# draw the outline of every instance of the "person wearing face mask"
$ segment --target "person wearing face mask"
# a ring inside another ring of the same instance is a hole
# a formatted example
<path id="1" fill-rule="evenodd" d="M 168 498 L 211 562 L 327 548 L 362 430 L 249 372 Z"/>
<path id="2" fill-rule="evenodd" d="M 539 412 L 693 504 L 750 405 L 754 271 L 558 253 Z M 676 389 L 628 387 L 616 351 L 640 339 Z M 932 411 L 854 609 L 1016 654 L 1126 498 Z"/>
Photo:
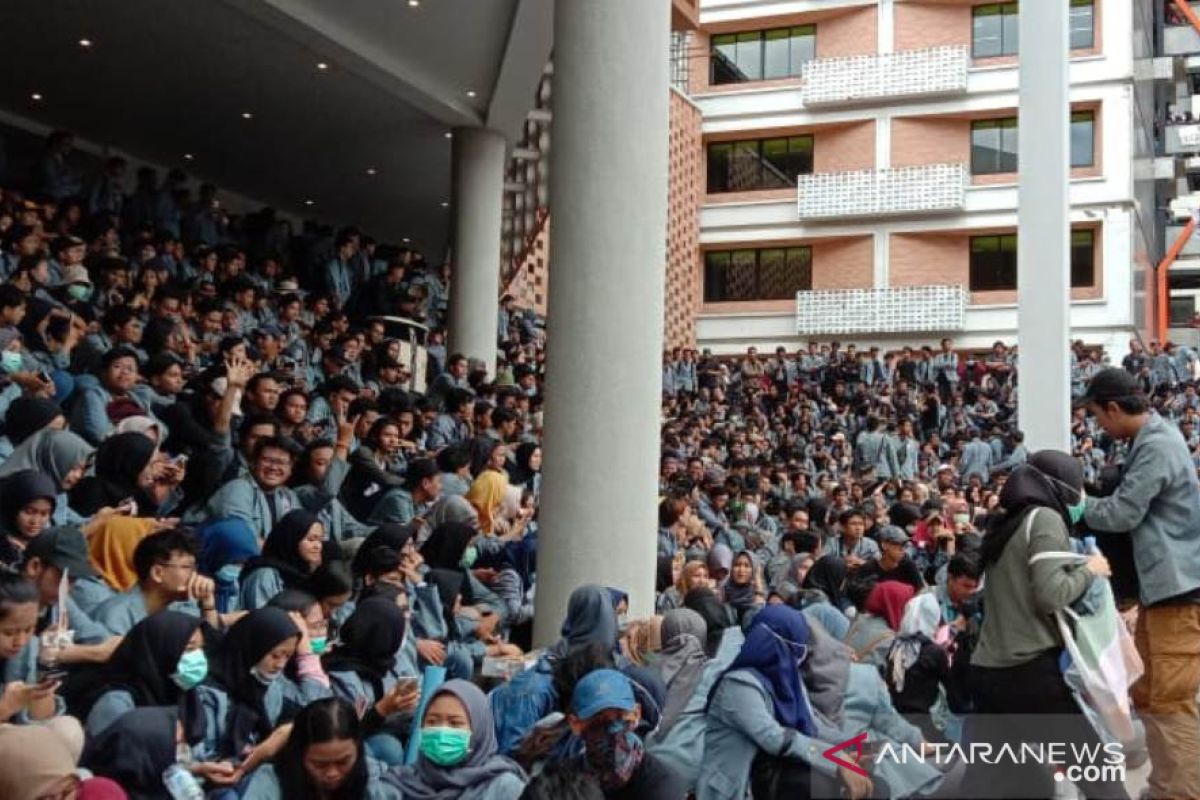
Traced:
<path id="1" fill-rule="evenodd" d="M 197 537 L 201 542 L 197 562 L 199 573 L 213 578 L 215 585 L 215 598 L 217 609 L 220 613 L 228 613 L 236 608 L 240 591 L 239 578 L 244 565 L 252 559 L 260 555 L 261 549 L 257 538 L 247 522 L 239 517 L 215 520 L 197 529 Z"/>
<path id="2" fill-rule="evenodd" d="M 267 747 L 272 733 L 287 720 L 285 711 L 331 695 L 329 680 L 312 648 L 307 632 L 296 620 L 296 616 L 277 608 L 267 607 L 250 612 L 231 627 L 214 653 L 209 666 L 209 679 L 196 689 L 205 722 L 203 739 L 192 747 L 198 761 L 217 763 L 251 758 L 256 747 Z M 217 784 L 228 783 L 232 773 L 223 769 L 205 777 Z M 285 668 L 294 658 L 298 680 L 294 682 L 285 676 Z"/>
<path id="3" fill-rule="evenodd" d="M 642 739 L 634 733 L 641 718 L 641 706 L 636 702 L 631 682 L 623 673 L 610 669 L 600 669 L 589 673 L 576 684 L 572 695 L 568 720 L 573 732 L 583 740 L 585 750 L 580 768 L 595 777 L 603 789 L 606 800 L 679 800 L 687 794 L 686 782 L 676 770 L 653 754 L 646 752 Z"/>
<path id="4" fill-rule="evenodd" d="M 148 617 L 132 628 L 103 667 L 88 676 L 89 682 L 95 681 L 95 689 L 87 691 L 77 710 L 86 720 L 86 731 L 89 736 L 97 736 L 124 714 L 137 707 L 175 705 L 208 676 L 208 663 L 203 649 L 204 639 L 199 618 L 168 610 Z"/>
<path id="5" fill-rule="evenodd" d="M 394 769 L 384 778 L 386 782 L 400 791 L 405 800 L 518 800 L 527 782 L 527 775 L 516 762 L 498 754 L 494 721 L 487 697 L 474 684 L 461 680 L 452 680 L 444 684 L 433 696 L 421 721 L 419 748 L 420 754 L 415 764 Z"/>
<path id="6" fill-rule="evenodd" d="M 1052 615 L 1084 596 L 1093 581 L 1111 574 L 1107 560 L 1097 552 L 1083 560 L 1071 557 L 1069 527 L 1081 518 L 1085 502 L 1081 464 L 1067 453 L 1045 450 L 1033 454 L 1027 463 L 1014 470 L 1001 492 L 1000 504 L 1004 511 L 997 515 L 982 541 L 984 615 L 977 644 L 972 654 L 968 685 L 980 721 L 972 737 L 978 741 L 1017 746 L 1022 742 L 1072 742 L 1100 747 L 1101 741 L 1081 711 L 1063 677 L 1059 661 L 1064 645 Z M 1033 792 L 1048 797 L 1055 791 L 1049 775 L 1036 768 L 996 767 L 974 764 L 969 775 L 972 786 L 988 786 L 997 798 Z M 1110 781 L 1082 781 L 1077 785 L 1087 797 L 1127 797 L 1122 783 Z M 1003 715 L 1043 715 L 1037 726 L 1008 722 Z"/>
<path id="7" fill-rule="evenodd" d="M 325 538 L 325 531 L 315 514 L 301 508 L 287 513 L 272 529 L 263 546 L 262 555 L 247 562 L 240 575 L 240 604 L 243 609 L 251 610 L 265 606 L 270 599 L 286 588 L 302 588 L 312 572 L 322 564 Z"/>

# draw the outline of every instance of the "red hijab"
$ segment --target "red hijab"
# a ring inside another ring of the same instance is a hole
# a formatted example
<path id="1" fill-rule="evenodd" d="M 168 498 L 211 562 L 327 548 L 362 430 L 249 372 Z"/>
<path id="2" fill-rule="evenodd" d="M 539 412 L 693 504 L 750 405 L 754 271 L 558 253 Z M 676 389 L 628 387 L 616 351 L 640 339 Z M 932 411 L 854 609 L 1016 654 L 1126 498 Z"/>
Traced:
<path id="1" fill-rule="evenodd" d="M 898 630 L 902 619 L 905 607 L 915 594 L 915 590 L 911 585 L 898 581 L 888 580 L 878 583 L 869 593 L 865 606 L 866 611 L 884 619 L 893 631 Z"/>

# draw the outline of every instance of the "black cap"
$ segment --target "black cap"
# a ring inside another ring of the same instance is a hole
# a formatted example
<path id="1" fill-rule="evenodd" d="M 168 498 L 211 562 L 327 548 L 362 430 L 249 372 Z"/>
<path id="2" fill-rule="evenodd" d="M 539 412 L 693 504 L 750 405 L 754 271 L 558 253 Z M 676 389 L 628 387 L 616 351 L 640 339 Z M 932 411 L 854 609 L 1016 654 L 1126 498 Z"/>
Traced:
<path id="1" fill-rule="evenodd" d="M 1093 403 L 1102 403 L 1132 397 L 1141 396 L 1142 392 L 1141 387 L 1137 379 L 1124 369 L 1116 367 L 1110 367 L 1102 370 L 1095 374 L 1089 382 L 1084 395 L 1076 400 L 1074 404 L 1077 407 Z"/>
<path id="2" fill-rule="evenodd" d="M 35 536 L 25 549 L 24 560 L 37 558 L 46 563 L 69 571 L 71 578 L 95 577 L 96 573 L 90 565 L 86 541 L 79 527 L 74 525 L 66 525 L 47 529 Z"/>

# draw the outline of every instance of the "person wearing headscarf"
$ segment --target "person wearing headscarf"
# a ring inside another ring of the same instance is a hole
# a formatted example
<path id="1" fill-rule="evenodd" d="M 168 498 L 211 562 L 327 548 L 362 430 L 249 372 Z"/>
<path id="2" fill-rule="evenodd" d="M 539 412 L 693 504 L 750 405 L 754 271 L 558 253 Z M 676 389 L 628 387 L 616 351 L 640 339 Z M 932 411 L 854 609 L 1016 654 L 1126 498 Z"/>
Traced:
<path id="1" fill-rule="evenodd" d="M 884 620 L 892 631 L 898 631 L 907 605 L 915 595 L 915 591 L 911 585 L 900 581 L 887 580 L 877 583 L 868 594 L 865 610 Z"/>
<path id="2" fill-rule="evenodd" d="M 802 613 L 787 606 L 771 605 L 756 614 L 738 656 L 717 679 L 708 696 L 706 709 L 707 723 L 703 761 L 696 788 L 696 800 L 731 800 L 745 796 L 750 784 L 750 766 L 758 751 L 787 758 L 793 770 L 807 772 L 813 782 L 814 796 L 836 796 L 838 781 L 854 796 L 865 797 L 871 789 L 869 780 L 820 756 L 830 745 L 818 739 L 818 726 L 804 690 L 798 666 L 807 658 L 810 626 Z M 819 789 L 832 793 L 818 794 Z"/>
<path id="3" fill-rule="evenodd" d="M 164 427 L 162 423 L 152 417 L 140 415 L 125 418 L 116 426 L 115 433 L 121 433 L 134 432 L 143 434 L 160 446 L 166 437 L 164 435 Z"/>
<path id="4" fill-rule="evenodd" d="M 407 545 L 414 540 L 416 533 L 416 525 L 412 523 L 407 524 L 387 523 L 378 527 L 364 539 L 356 551 L 352 564 L 352 570 L 356 577 L 362 578 L 366 571 L 368 554 L 378 547 L 386 547 L 398 554 L 404 552 Z"/>
<path id="5" fill-rule="evenodd" d="M 208 762 L 242 758 L 247 749 L 265 740 L 277 726 L 289 720 L 296 710 L 309 702 L 330 695 L 329 682 L 318 657 L 313 653 L 306 633 L 281 609 L 266 607 L 248 613 L 231 626 L 214 653 L 209 666 L 209 679 L 196 688 L 205 719 L 203 741 L 195 747 L 198 759 Z M 298 681 L 294 683 L 284 675 L 284 668 L 294 657 Z"/>
<path id="6" fill-rule="evenodd" d="M 165 610 L 144 619 L 129 631 L 97 675 L 99 691 L 92 693 L 94 702 L 86 703 L 86 729 L 89 736 L 97 736 L 124 714 L 136 707 L 177 705 L 184 694 L 191 691 L 207 677 L 208 670 L 200 619 L 180 612 Z"/>
<path id="7" fill-rule="evenodd" d="M 425 524 L 429 531 L 433 531 L 447 523 L 458 523 L 467 525 L 477 531 L 479 530 L 479 516 L 473 505 L 462 496 L 452 495 L 444 495 L 434 503 L 425 516 Z"/>
<path id="8" fill-rule="evenodd" d="M 708 554 L 707 565 L 710 578 L 720 585 L 726 581 L 733 564 L 734 554 L 731 548 L 727 545 L 719 543 L 713 545 Z"/>
<path id="9" fill-rule="evenodd" d="M 72 586 L 71 594 L 76 603 L 85 613 L 89 613 L 115 594 L 130 590 L 137 582 L 137 574 L 134 565 L 133 554 L 139 542 L 157 528 L 158 522 L 153 519 L 114 514 L 95 525 L 89 526 L 88 545 L 90 563 L 96 572 L 95 576 L 80 577 Z"/>
<path id="10" fill-rule="evenodd" d="M 683 607 L 696 611 L 704 620 L 707 628 L 706 654 L 711 658 L 717 658 L 731 650 L 736 651 L 741 645 L 743 640 L 735 612 L 719 598 L 714 590 L 705 585 L 691 590 L 684 598 Z"/>
<path id="11" fill-rule="evenodd" d="M 57 525 L 70 524 L 82 521 L 82 517 L 73 511 L 68 501 L 68 492 L 74 488 L 83 477 L 89 459 L 95 451 L 93 447 L 72 431 L 43 428 L 22 442 L 0 467 L 0 479 L 23 470 L 35 470 L 46 474 L 54 481 L 58 494 L 53 522 Z"/>
<path id="12" fill-rule="evenodd" d="M 1020 742 L 1052 741 L 1099 745 L 1100 740 L 1080 710 L 1064 680 L 1059 662 L 1063 644 L 1052 615 L 1084 596 L 1095 579 L 1111 574 L 1104 556 L 1077 557 L 1070 548 L 1069 527 L 1081 517 L 1084 502 L 1082 466 L 1067 453 L 1042 450 L 1014 470 L 1000 493 L 1000 511 L 985 534 L 982 548 L 984 617 L 977 645 L 972 654 L 968 681 L 976 711 L 989 717 L 979 726 L 978 740 L 1017 747 Z M 972 783 L 980 779 L 1011 796 L 1032 786 L 1053 792 L 1048 776 L 1029 768 L 990 769 L 976 764 L 970 772 Z M 1087 797 L 1126 797 L 1122 784 L 1112 781 L 1082 781 L 1077 785 Z M 1036 729 L 1006 724 L 1002 715 L 1046 715 Z"/>
<path id="13" fill-rule="evenodd" d="M 855 616 L 842 640 L 853 649 L 857 661 L 870 664 L 881 669 L 885 667 L 887 656 L 904 612 L 904 607 L 915 593 L 911 585 L 897 581 L 883 581 L 870 587 L 860 611 Z"/>
<path id="14" fill-rule="evenodd" d="M 420 754 L 415 765 L 402 767 L 391 771 L 384 780 L 400 791 L 405 800 L 518 800 L 524 789 L 528 777 L 516 762 L 498 754 L 495 725 L 488 699 L 474 684 L 461 680 L 453 680 L 443 684 L 433 696 L 421 721 Z"/>
<path id="15" fill-rule="evenodd" d="M 743 550 L 734 557 L 728 576 L 722 587 L 725 602 L 736 612 L 740 620 L 745 618 L 746 614 L 751 613 L 762 606 L 766 600 L 758 565 L 750 551 Z"/>
<path id="16" fill-rule="evenodd" d="M 420 553 L 427 567 L 434 569 L 462 570 L 466 580 L 463 590 L 464 605 L 484 606 L 500 617 L 497 627 L 506 626 L 506 605 L 494 592 L 475 577 L 471 570 L 479 555 L 479 549 L 476 545 L 478 530 L 465 523 L 446 522 L 438 525 L 420 548 Z M 414 613 L 419 612 L 418 608 L 414 607 Z"/>
<path id="17" fill-rule="evenodd" d="M 515 486 L 523 490 L 529 490 L 536 497 L 540 496 L 542 477 L 541 469 L 542 457 L 542 449 L 540 444 L 536 442 L 524 442 L 515 449 L 514 462 L 508 468 L 508 474 L 510 485 Z"/>
<path id="18" fill-rule="evenodd" d="M 14 399 L 3 416 L 2 436 L 0 436 L 0 465 L 4 462 L 21 443 L 40 430 L 54 428 L 62 431 L 66 426 L 66 420 L 60 406 L 52 400 L 22 395 Z"/>
<path id="19" fill-rule="evenodd" d="M 302 588 L 314 570 L 322 564 L 325 539 L 325 531 L 315 514 L 303 509 L 296 509 L 285 514 L 272 529 L 263 546 L 262 555 L 251 559 L 244 566 L 240 575 L 240 604 L 243 609 L 250 610 L 261 608 L 273 597 L 285 588 Z"/>
<path id="20" fill-rule="evenodd" d="M 170 800 L 171 796 L 162 782 L 163 773 L 177 761 L 181 716 L 178 708 L 169 706 L 144 706 L 133 710 L 116 720 L 97 736 L 90 738 L 83 754 L 82 764 L 96 775 L 116 781 L 128 794 L 129 800 Z"/>
<path id="21" fill-rule="evenodd" d="M 819 591 L 823 596 L 823 601 L 843 612 L 851 606 L 845 595 L 845 588 L 848 572 L 845 560 L 835 555 L 825 555 L 818 559 L 807 572 L 801 584 L 803 590 Z M 815 598 L 813 602 L 822 602 Z"/>
<path id="22" fill-rule="evenodd" d="M 534 586 L 534 575 L 536 571 L 537 537 L 526 537 L 515 541 L 506 542 L 498 555 L 499 570 L 495 579 L 488 586 L 504 604 L 506 622 L 511 629 L 532 622 L 534 610 L 531 592 Z"/>
<path id="23" fill-rule="evenodd" d="M 197 567 L 200 573 L 213 578 L 216 584 L 216 604 L 220 613 L 228 613 L 237 606 L 240 592 L 240 576 L 244 565 L 261 553 L 259 541 L 253 530 L 245 520 L 235 517 L 212 520 L 196 529 L 196 535 L 201 545 L 197 559 Z"/>
<path id="24" fill-rule="evenodd" d="M 602 586 L 586 585 L 575 589 L 569 597 L 567 615 L 562 627 L 560 640 L 546 652 L 550 660 L 561 659 L 570 650 L 593 644 L 602 644 L 611 652 L 618 652 L 619 631 L 616 614 L 613 608 L 609 591 Z"/>
<path id="25" fill-rule="evenodd" d="M 71 507 L 80 514 L 91 516 L 104 507 L 116 507 L 131 497 L 147 514 L 156 511 L 158 503 L 151 500 L 146 490 L 150 485 L 149 468 L 158 451 L 157 444 L 142 433 L 128 432 L 113 435 L 102 442 L 96 452 L 95 474 L 82 479 L 69 493 Z"/>
<path id="26" fill-rule="evenodd" d="M 80 786 L 80 778 L 75 772 L 82 744 L 82 737 L 76 745 L 56 727 L 42 725 L 0 725 L 0 753 L 5 754 L 0 760 L 0 796 L 8 800 L 38 800 L 51 797 L 60 797 Z"/>
<path id="27" fill-rule="evenodd" d="M 364 745 L 365 723 L 361 722 L 352 703 L 340 698 L 330 698 L 312 702 L 297 714 L 287 741 L 276 761 L 260 767 L 252 773 L 241 792 L 239 800 L 404 800 L 399 791 L 384 780 L 386 765 L 371 757 Z M 313 746 L 322 745 L 318 760 L 310 758 Z"/>
<path id="28" fill-rule="evenodd" d="M 50 524 L 57 500 L 57 490 L 52 480 L 44 474 L 31 470 L 25 470 L 8 476 L 0 482 L 0 538 L 0 563 L 15 567 L 18 563 L 28 543 Z"/>
<path id="29" fill-rule="evenodd" d="M 508 485 L 507 474 L 486 469 L 477 476 L 464 498 L 477 512 L 480 531 L 487 535 L 494 534 L 498 513 L 502 505 Z"/>
<path id="30" fill-rule="evenodd" d="M 939 698 L 941 686 L 949 674 L 949 661 L 947 652 L 935 641 L 941 621 L 941 608 L 936 595 L 931 592 L 924 592 L 911 599 L 907 605 L 895 638 L 886 657 L 886 666 L 883 673 L 894 705 L 898 712 L 920 727 L 927 741 L 937 740 L 940 735 L 933 723 L 931 713 Z"/>

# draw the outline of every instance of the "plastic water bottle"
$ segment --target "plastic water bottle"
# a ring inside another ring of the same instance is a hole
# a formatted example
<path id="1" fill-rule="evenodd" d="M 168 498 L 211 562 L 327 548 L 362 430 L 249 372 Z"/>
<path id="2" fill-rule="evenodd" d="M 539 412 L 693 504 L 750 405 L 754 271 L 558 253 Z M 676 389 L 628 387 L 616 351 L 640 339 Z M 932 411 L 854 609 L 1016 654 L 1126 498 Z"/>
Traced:
<path id="1" fill-rule="evenodd" d="M 205 792 L 193 774 L 180 764 L 173 764 L 163 772 L 162 782 L 172 800 L 205 800 Z"/>

